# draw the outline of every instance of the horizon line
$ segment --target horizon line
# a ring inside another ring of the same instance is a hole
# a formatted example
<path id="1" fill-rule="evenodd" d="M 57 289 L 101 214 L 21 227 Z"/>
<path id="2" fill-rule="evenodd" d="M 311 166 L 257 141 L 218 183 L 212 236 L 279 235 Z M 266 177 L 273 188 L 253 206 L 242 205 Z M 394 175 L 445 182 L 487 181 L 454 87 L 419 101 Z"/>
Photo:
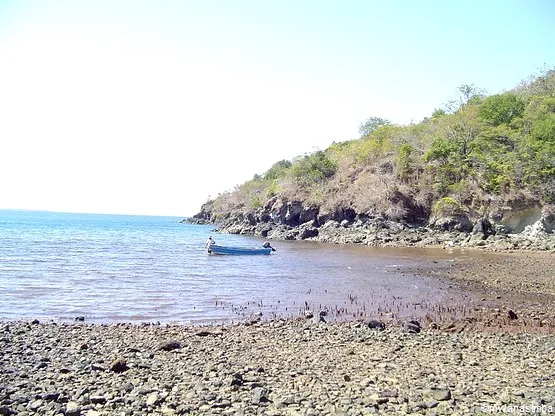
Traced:
<path id="1" fill-rule="evenodd" d="M 0 211 L 25 212 L 34 213 L 32 212 L 41 213 L 68 214 L 96 215 L 124 216 L 132 216 L 155 217 L 167 217 L 180 218 L 184 219 L 192 217 L 192 215 L 179 215 L 157 214 L 124 213 L 104 212 L 75 211 L 72 211 L 44 209 L 13 208 L 1 208 L 0 206 Z"/>

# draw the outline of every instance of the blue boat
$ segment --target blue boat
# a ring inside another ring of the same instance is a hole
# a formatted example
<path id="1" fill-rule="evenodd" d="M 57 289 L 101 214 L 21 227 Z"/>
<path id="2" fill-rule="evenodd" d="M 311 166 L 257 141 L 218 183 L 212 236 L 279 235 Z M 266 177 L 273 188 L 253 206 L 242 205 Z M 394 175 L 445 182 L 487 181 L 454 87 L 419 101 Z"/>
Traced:
<path id="1" fill-rule="evenodd" d="M 276 251 L 271 247 L 252 248 L 246 247 L 239 247 L 223 246 L 212 244 L 207 247 L 208 254 L 223 255 L 269 255 L 272 251 Z"/>

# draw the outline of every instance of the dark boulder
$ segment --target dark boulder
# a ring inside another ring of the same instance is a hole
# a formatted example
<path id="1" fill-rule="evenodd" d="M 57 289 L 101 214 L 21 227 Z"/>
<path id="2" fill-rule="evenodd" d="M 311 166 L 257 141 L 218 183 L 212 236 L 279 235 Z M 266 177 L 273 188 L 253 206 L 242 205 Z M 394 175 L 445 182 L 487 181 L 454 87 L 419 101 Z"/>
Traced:
<path id="1" fill-rule="evenodd" d="M 260 221 L 264 223 L 267 223 L 271 221 L 272 219 L 271 215 L 268 212 L 264 211 L 260 214 Z"/>
<path id="2" fill-rule="evenodd" d="M 319 233 L 318 229 L 312 225 L 312 222 L 308 222 L 304 224 L 303 224 L 299 227 L 300 231 L 299 235 L 299 239 L 303 240 L 309 238 L 317 237 Z"/>
<path id="3" fill-rule="evenodd" d="M 331 213 L 319 213 L 316 219 L 316 221 L 319 226 L 323 225 L 327 222 L 332 219 L 332 217 Z"/>
<path id="4" fill-rule="evenodd" d="M 303 224 L 311 221 L 314 226 L 318 226 L 318 220 L 319 208 L 316 206 L 308 206 L 301 211 L 299 218 L 299 223 Z"/>
<path id="5" fill-rule="evenodd" d="M 481 236 L 484 240 L 485 239 L 489 236 L 495 234 L 495 230 L 493 226 L 487 218 L 482 218 L 475 223 L 471 231 L 473 235 Z"/>
<path id="6" fill-rule="evenodd" d="M 471 232 L 474 227 L 467 214 L 463 213 L 459 214 L 443 217 L 433 217 L 430 222 L 430 226 L 435 229 L 442 231 L 448 231 Z"/>
<path id="7" fill-rule="evenodd" d="M 298 201 L 287 203 L 287 210 L 285 216 L 284 223 L 290 226 L 295 227 L 300 225 L 300 218 L 303 211 L 302 203 Z"/>
<path id="8" fill-rule="evenodd" d="M 253 212 L 247 212 L 243 214 L 243 222 L 248 224 L 248 225 L 252 226 L 256 225 L 258 221 Z"/>
<path id="9" fill-rule="evenodd" d="M 338 210 L 333 213 L 331 219 L 332 219 L 340 223 L 344 221 L 346 221 L 350 224 L 354 222 L 356 217 L 357 217 L 357 214 L 354 209 L 350 208 L 344 208 L 339 210 Z"/>
<path id="10" fill-rule="evenodd" d="M 369 320 L 367 324 L 368 328 L 375 330 L 381 331 L 385 330 L 386 326 L 384 322 L 377 320 Z"/>
<path id="11" fill-rule="evenodd" d="M 161 342 L 158 346 L 158 349 L 165 351 L 171 351 L 173 350 L 182 348 L 182 346 L 181 342 L 175 340 L 171 340 L 169 341 L 165 341 Z"/>
<path id="12" fill-rule="evenodd" d="M 15 415 L 18 413 L 14 410 L 13 410 L 6 406 L 0 406 L 0 415 L 4 416 L 8 416 Z"/>
<path id="13" fill-rule="evenodd" d="M 388 198 L 388 201 L 398 209 L 392 211 L 397 215 L 388 215 L 389 219 L 396 221 L 405 221 L 410 224 L 419 225 L 424 225 L 429 217 L 429 211 L 425 206 L 418 203 L 412 195 L 403 193 L 398 190 L 394 190 Z"/>
<path id="14" fill-rule="evenodd" d="M 120 357 L 113 361 L 110 367 L 111 371 L 118 373 L 124 372 L 129 369 L 129 368 L 125 359 L 121 357 Z"/>
<path id="15" fill-rule="evenodd" d="M 404 331 L 408 333 L 415 334 L 420 333 L 421 329 L 421 326 L 419 322 L 415 320 L 411 320 L 407 322 L 406 322 L 404 326 Z"/>

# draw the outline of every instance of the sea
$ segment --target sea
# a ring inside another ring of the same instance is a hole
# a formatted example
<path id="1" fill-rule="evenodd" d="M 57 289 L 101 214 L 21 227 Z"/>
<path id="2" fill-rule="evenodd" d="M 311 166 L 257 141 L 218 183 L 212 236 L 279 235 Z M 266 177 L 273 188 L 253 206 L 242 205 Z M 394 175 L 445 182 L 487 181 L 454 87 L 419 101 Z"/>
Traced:
<path id="1" fill-rule="evenodd" d="M 460 259 L 461 253 L 435 249 L 397 248 L 378 248 L 356 245 L 337 245 L 304 241 L 271 241 L 276 251 L 268 256 L 218 256 L 206 254 L 205 241 L 211 235 L 218 244 L 259 248 L 265 240 L 250 236 L 219 234 L 213 226 L 184 224 L 179 217 L 85 214 L 11 210 L 0 210 L 0 320 L 82 321 L 95 323 L 146 322 L 197 324 L 224 324 L 255 319 L 291 318 L 313 314 L 328 320 L 358 320 L 383 317 L 400 319 L 436 313 L 455 298 L 462 309 L 468 306 L 465 295 L 458 292 L 443 280 L 418 275 L 410 270 L 439 264 L 445 266 Z"/>

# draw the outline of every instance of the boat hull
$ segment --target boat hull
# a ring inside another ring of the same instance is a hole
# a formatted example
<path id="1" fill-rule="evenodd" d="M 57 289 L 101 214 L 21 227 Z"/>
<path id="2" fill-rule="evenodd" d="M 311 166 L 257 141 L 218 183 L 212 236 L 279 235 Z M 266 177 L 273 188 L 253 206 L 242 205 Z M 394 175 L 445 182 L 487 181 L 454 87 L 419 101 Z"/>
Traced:
<path id="1" fill-rule="evenodd" d="M 223 255 L 268 255 L 272 252 L 272 248 L 257 248 L 239 247 L 221 246 L 213 244 L 208 249 L 208 254 Z"/>

